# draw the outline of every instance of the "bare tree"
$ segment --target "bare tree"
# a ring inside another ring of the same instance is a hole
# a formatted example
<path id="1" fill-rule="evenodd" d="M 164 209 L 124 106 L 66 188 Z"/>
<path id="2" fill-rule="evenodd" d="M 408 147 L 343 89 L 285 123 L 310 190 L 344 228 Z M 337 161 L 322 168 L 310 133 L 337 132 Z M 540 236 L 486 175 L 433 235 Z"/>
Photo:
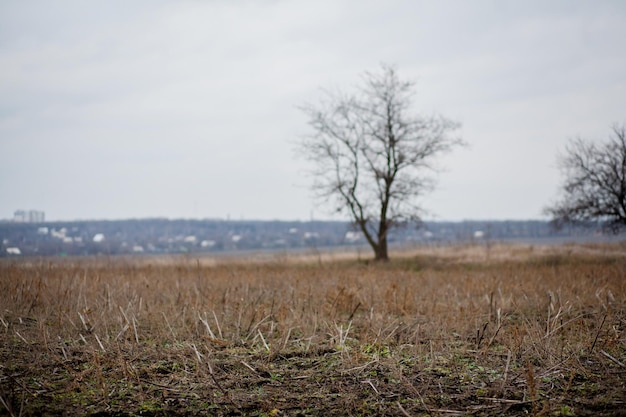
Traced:
<path id="1" fill-rule="evenodd" d="M 584 221 L 599 221 L 615 230 L 626 226 L 626 127 L 614 125 L 613 134 L 606 143 L 597 144 L 578 138 L 571 141 L 566 148 L 565 154 L 560 157 L 559 165 L 565 176 L 565 180 L 562 189 L 563 196 L 560 201 L 545 209 L 546 213 L 552 216 L 554 224 L 558 226 L 563 224 Z"/>
<path id="2" fill-rule="evenodd" d="M 354 93 L 336 92 L 326 92 L 325 97 L 319 105 L 306 105 L 301 109 L 307 114 L 313 133 L 301 139 L 299 151 L 313 163 L 314 189 L 323 200 L 333 202 L 337 211 L 349 214 L 374 251 L 376 260 L 388 260 L 388 234 L 391 229 L 410 220 L 418 220 L 421 212 L 417 199 L 434 186 L 432 175 L 434 157 L 446 152 L 463 143 L 461 139 L 449 135 L 459 127 L 458 123 L 440 116 L 428 117 L 415 113 L 413 107 L 414 83 L 400 79 L 394 67 L 383 65 L 381 73 L 365 73 L 362 85 Z"/>

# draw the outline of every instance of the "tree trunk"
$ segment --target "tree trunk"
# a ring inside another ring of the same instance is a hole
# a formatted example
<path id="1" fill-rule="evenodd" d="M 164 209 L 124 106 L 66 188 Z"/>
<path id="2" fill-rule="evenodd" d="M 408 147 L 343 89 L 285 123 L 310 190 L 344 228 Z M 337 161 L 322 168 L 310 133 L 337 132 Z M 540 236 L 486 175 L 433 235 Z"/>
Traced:
<path id="1" fill-rule="evenodd" d="M 375 261 L 384 262 L 385 262 L 389 261 L 388 252 L 387 238 L 388 237 L 384 236 L 380 238 L 378 244 L 374 249 L 375 253 Z"/>

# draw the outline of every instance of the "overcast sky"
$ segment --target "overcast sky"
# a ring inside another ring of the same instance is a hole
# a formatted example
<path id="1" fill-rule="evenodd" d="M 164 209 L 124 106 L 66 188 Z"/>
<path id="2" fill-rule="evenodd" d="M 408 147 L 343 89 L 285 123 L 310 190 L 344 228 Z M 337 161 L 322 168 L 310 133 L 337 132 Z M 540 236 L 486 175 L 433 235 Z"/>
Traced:
<path id="1" fill-rule="evenodd" d="M 294 157 L 294 141 L 309 132 L 305 115 L 296 107 L 320 98 L 320 87 L 352 88 L 364 71 L 376 71 L 382 62 L 395 65 L 401 77 L 417 80 L 416 111 L 441 114 L 462 123 L 462 137 L 471 145 L 441 159 L 438 189 L 422 200 L 431 220 L 542 218 L 542 208 L 556 198 L 561 177 L 556 165 L 556 155 L 573 136 L 604 140 L 615 122 L 626 123 L 626 1 L 604 1 L 439 1 L 396 0 L 374 1 L 66 1 L 0 1 L 0 218 L 11 218 L 16 209 L 44 210 L 48 220 L 111 219 L 144 217 L 308 220 L 330 218 L 332 214 L 312 198 L 304 160 Z"/>

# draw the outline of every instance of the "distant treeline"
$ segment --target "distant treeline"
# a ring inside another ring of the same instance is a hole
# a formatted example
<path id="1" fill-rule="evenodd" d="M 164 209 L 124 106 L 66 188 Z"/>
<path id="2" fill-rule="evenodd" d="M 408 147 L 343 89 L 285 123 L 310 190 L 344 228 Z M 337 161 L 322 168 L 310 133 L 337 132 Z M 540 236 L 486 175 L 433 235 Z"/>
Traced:
<path id="1" fill-rule="evenodd" d="M 131 219 L 132 220 L 28 223 L 0 222 L 1 257 L 14 256 L 113 255 L 122 254 L 207 253 L 252 250 L 278 250 L 365 245 L 364 237 L 349 223 L 334 221 L 245 221 L 199 220 Z M 555 229 L 547 221 L 463 221 L 459 222 L 437 222 L 413 223 L 394 230 L 390 236 L 390 244 L 397 246 L 406 246 L 422 244 L 446 244 L 462 242 L 486 243 L 496 241 L 518 240 L 532 242 L 543 242 L 575 240 L 598 240 L 609 239 L 596 224 L 581 225 Z"/>

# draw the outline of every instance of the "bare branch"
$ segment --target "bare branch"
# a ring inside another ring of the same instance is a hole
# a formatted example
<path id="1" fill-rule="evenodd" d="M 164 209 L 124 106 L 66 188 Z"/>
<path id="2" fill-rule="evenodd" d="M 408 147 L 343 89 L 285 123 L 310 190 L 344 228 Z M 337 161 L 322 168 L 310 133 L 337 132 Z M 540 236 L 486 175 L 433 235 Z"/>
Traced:
<path id="1" fill-rule="evenodd" d="M 613 130 L 613 135 L 607 142 L 598 144 L 578 138 L 571 141 L 566 148 L 565 153 L 560 160 L 560 165 L 565 177 L 562 188 L 563 195 L 560 201 L 544 210 L 553 217 L 553 221 L 557 224 L 586 221 L 599 221 L 616 231 L 626 225 L 626 130 L 624 126 L 614 125 Z"/>
<path id="2" fill-rule="evenodd" d="M 315 165 L 311 172 L 314 179 L 313 188 L 324 201 L 334 201 L 338 210 L 347 213 L 363 233 L 376 254 L 376 259 L 387 259 L 387 235 L 390 229 L 409 219 L 418 219 L 421 212 L 419 200 L 434 184 L 431 178 L 434 158 L 462 144 L 461 140 L 450 135 L 459 127 L 458 123 L 440 116 L 426 117 L 416 113 L 413 108 L 414 82 L 400 79 L 394 67 L 383 65 L 381 72 L 364 74 L 362 86 L 353 94 L 326 91 L 322 102 L 316 106 L 308 105 L 301 108 L 307 116 L 313 133 L 303 139 L 299 152 Z"/>

